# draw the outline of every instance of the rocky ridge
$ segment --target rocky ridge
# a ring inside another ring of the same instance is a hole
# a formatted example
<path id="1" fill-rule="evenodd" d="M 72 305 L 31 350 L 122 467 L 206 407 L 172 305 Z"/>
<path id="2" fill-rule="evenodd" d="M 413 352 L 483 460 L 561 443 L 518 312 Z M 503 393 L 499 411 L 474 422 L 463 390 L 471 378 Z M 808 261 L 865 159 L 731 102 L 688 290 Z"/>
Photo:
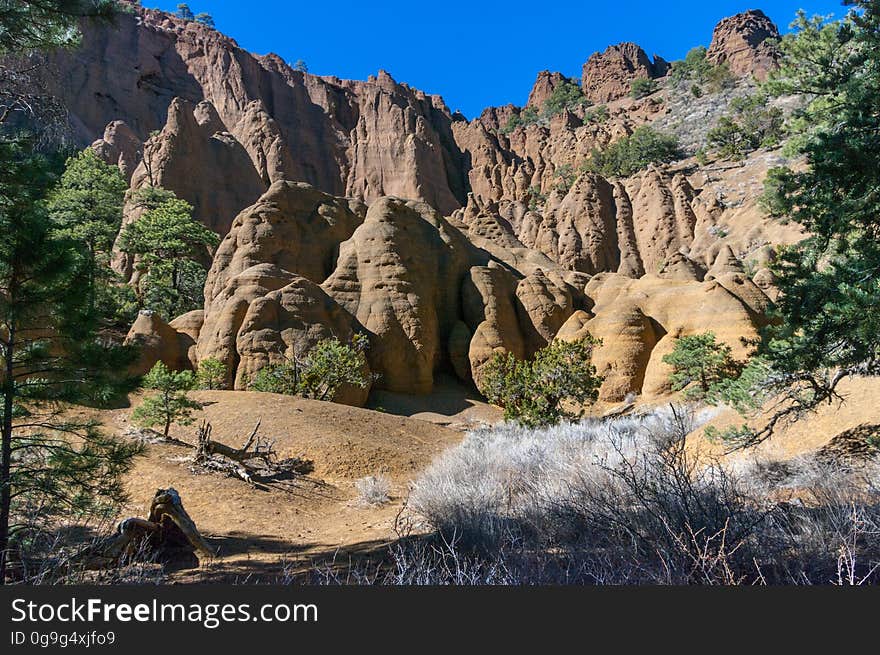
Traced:
<path id="1" fill-rule="evenodd" d="M 275 55 L 254 56 L 211 28 L 138 7 L 113 29 L 89 30 L 77 55 L 56 55 L 56 93 L 67 101 L 77 137 L 124 172 L 134 191 L 149 184 L 165 186 L 193 204 L 197 218 L 223 236 L 206 283 L 204 309 L 166 323 L 148 312 L 137 320 L 128 339 L 143 345 L 142 371 L 159 359 L 179 369 L 211 357 L 227 363 L 230 387 L 242 389 L 260 368 L 300 355 L 321 339 L 364 333 L 370 338 L 369 365 L 377 389 L 429 394 L 440 371 L 478 384 L 483 366 L 498 351 L 528 357 L 554 339 L 576 338 L 588 331 L 603 340 L 595 359 L 606 379 L 601 397 L 614 402 L 631 393 L 659 394 L 668 391 L 663 358 L 677 336 L 711 329 L 742 352 L 741 338 L 754 338 L 773 286 L 763 269 L 775 244 L 793 238 L 794 228 L 782 233 L 756 219 L 755 196 L 739 186 L 728 190 L 732 174 L 715 177 L 685 166 L 648 169 L 628 179 L 607 179 L 580 169 L 591 152 L 669 114 L 665 91 L 637 100 L 626 97 L 633 78 L 665 76 L 670 66 L 632 44 L 620 44 L 590 58 L 583 70 L 584 103 L 510 131 L 502 128 L 523 110 L 513 106 L 490 108 L 471 122 L 448 109 L 442 99 L 402 85 L 383 72 L 361 83 L 297 72 Z M 758 75 L 772 63 L 768 42 L 773 33 L 754 11 L 718 26 L 710 53 L 740 75 Z M 527 105 L 539 110 L 565 77 L 545 70 L 538 77 Z M 345 389 L 337 401 L 362 405 L 368 390 Z M 756 177 L 768 164 L 758 157 L 742 175 Z M 124 221 L 137 220 L 140 210 L 129 202 Z M 742 266 L 747 258 L 758 272 L 753 281 Z M 130 272 L 132 263 L 118 258 L 119 271 Z M 603 113 L 589 103 L 607 103 Z"/>

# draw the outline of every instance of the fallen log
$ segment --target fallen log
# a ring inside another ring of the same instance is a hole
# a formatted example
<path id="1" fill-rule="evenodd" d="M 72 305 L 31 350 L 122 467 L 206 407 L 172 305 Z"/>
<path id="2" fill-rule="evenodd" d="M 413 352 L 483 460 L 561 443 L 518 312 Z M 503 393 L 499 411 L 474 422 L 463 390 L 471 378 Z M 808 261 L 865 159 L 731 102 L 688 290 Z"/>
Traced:
<path id="1" fill-rule="evenodd" d="M 314 469 L 310 461 L 299 458 L 279 460 L 274 449 L 274 443 L 259 436 L 260 420 L 240 448 L 234 448 L 212 439 L 212 425 L 204 421 L 199 428 L 197 442 L 193 459 L 193 466 L 225 473 L 243 480 L 254 487 L 265 489 L 264 482 L 272 482 L 286 475 L 297 474 L 306 475 Z"/>

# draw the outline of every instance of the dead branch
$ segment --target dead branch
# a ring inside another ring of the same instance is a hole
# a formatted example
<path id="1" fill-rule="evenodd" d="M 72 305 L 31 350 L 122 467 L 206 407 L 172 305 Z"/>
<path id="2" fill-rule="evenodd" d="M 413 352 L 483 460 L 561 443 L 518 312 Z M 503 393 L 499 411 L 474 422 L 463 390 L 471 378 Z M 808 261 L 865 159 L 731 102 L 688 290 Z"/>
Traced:
<path id="1" fill-rule="evenodd" d="M 306 475 L 313 470 L 312 462 L 299 458 L 279 460 L 273 442 L 259 436 L 260 420 L 240 448 L 234 448 L 212 439 L 212 425 L 206 421 L 199 427 L 197 442 L 193 459 L 193 466 L 212 471 L 222 472 L 241 479 L 254 487 L 266 489 L 262 483 L 273 482 L 293 474 Z"/>

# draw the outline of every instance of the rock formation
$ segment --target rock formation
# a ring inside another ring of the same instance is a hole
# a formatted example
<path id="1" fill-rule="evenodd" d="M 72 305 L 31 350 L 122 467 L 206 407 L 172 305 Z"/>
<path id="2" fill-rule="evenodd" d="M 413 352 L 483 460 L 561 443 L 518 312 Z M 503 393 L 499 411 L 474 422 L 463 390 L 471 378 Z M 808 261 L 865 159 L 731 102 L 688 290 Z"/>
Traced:
<path id="1" fill-rule="evenodd" d="M 138 141 L 146 141 L 157 131 L 164 132 L 156 146 L 162 153 L 153 171 L 169 188 L 197 206 L 197 217 L 209 225 L 229 225 L 240 209 L 254 202 L 271 183 L 282 179 L 307 182 L 326 192 L 371 200 L 390 194 L 426 199 L 445 214 L 465 203 L 466 177 L 461 153 L 452 136 L 452 123 L 462 117 L 453 115 L 440 98 L 400 85 L 384 72 L 363 83 L 309 75 L 292 69 L 276 55 L 256 56 L 241 49 L 234 40 L 198 22 L 186 21 L 133 3 L 131 13 L 119 15 L 112 26 L 87 26 L 76 56 L 61 51 L 50 56 L 52 75 L 44 82 L 53 93 L 65 101 L 75 138 L 85 146 L 103 136 L 108 125 L 123 120 Z M 239 180 L 239 195 L 247 202 L 201 206 L 204 198 L 191 196 L 192 174 L 205 169 L 224 169 L 210 174 Z M 177 110 L 202 103 L 211 105 L 209 125 L 196 118 L 197 128 Z M 168 152 L 168 133 L 180 129 L 195 138 L 193 143 L 172 148 L 195 149 L 178 155 Z M 110 162 L 119 160 L 115 150 L 100 148 Z M 189 164 L 188 175 L 178 176 L 179 166 Z M 185 158 L 198 155 L 198 167 Z M 254 190 L 252 180 L 259 180 L 261 188 Z"/>
<path id="2" fill-rule="evenodd" d="M 715 28 L 711 45 L 707 53 L 707 60 L 717 64 L 726 63 L 734 74 L 738 76 L 754 75 L 758 80 L 764 80 L 770 71 L 777 67 L 778 53 L 773 42 L 781 37 L 776 25 L 761 10 L 751 10 L 722 20 Z"/>
<path id="3" fill-rule="evenodd" d="M 384 197 L 371 206 L 363 223 L 340 249 L 337 268 L 322 286 L 371 334 L 370 363 L 380 377 L 378 384 L 388 390 L 427 394 L 432 388 L 434 371 L 443 359 L 445 346 L 461 313 L 460 288 L 471 266 L 488 260 L 467 239 L 426 203 Z"/>
<path id="4" fill-rule="evenodd" d="M 632 80 L 664 77 L 670 65 L 628 42 L 591 56 L 582 70 L 584 95 L 603 110 L 585 103 L 512 129 L 507 126 L 524 111 L 512 105 L 489 108 L 472 121 L 450 111 L 442 99 L 397 82 L 385 71 L 362 82 L 315 76 L 294 70 L 276 55 L 255 56 L 209 27 L 136 6 L 112 27 L 88 27 L 76 57 L 65 51 L 50 56 L 59 76 L 49 84 L 68 106 L 76 138 L 123 171 L 133 190 L 161 184 L 192 204 L 196 218 L 222 236 L 206 280 L 204 309 L 166 322 L 147 312 L 138 318 L 127 340 L 142 347 L 136 375 L 162 361 L 175 368 L 193 368 L 208 357 L 226 364 L 229 388 L 242 389 L 265 366 L 300 358 L 320 340 L 367 334 L 369 369 L 376 389 L 429 394 L 438 373 L 452 373 L 479 386 L 486 363 L 499 352 L 526 359 L 555 339 L 576 339 L 589 333 L 603 340 L 594 360 L 605 379 L 601 398 L 616 402 L 632 392 L 653 395 L 667 392 L 668 368 L 661 362 L 677 337 L 709 330 L 742 354 L 742 339 L 756 336 L 774 288 L 768 265 L 774 244 L 792 240 L 795 232 L 766 226 L 756 208 L 754 182 L 772 162 L 713 177 L 685 166 L 651 167 L 626 179 L 607 179 L 584 168 L 592 152 L 659 120 L 673 120 L 666 97 L 630 98 Z M 770 39 L 779 33 L 761 12 L 748 12 L 719 23 L 708 56 L 740 76 L 763 76 L 776 62 Z M 538 75 L 526 107 L 539 110 L 566 77 L 545 70 Z M 336 401 L 363 405 L 369 390 L 342 389 Z M 142 210 L 129 201 L 123 221 L 138 220 Z M 762 270 L 751 280 L 744 271 L 746 259 Z M 130 273 L 132 264 L 119 257 L 118 270 Z"/>
<path id="5" fill-rule="evenodd" d="M 142 158 L 143 143 L 128 126 L 124 121 L 119 120 L 111 122 L 107 125 L 101 138 L 94 142 L 91 147 L 99 157 L 108 163 L 117 165 L 126 180 L 130 182 L 136 168 Z"/>
<path id="6" fill-rule="evenodd" d="M 179 332 L 151 311 L 147 310 L 139 313 L 125 340 L 125 345 L 137 348 L 138 358 L 129 369 L 129 375 L 136 377 L 146 374 L 160 361 L 173 370 L 181 370 L 193 368 L 189 357 L 189 349 L 192 344 L 188 334 Z"/>
<path id="7" fill-rule="evenodd" d="M 691 280 L 665 280 L 650 276 L 635 280 L 611 273 L 593 277 L 585 291 L 594 304 L 589 321 L 584 313 L 574 314 L 560 332 L 560 338 L 572 340 L 581 337 L 587 332 L 603 342 L 595 351 L 594 363 L 605 380 L 601 390 L 601 398 L 608 401 L 621 401 L 629 392 L 650 395 L 669 392 L 669 367 L 661 361 L 663 357 L 671 352 L 676 338 L 683 336 L 710 331 L 734 349 L 735 356 L 742 357 L 748 352 L 742 340 L 756 338 L 758 324 L 750 307 L 742 298 L 715 281 L 703 283 Z"/>
<path id="8" fill-rule="evenodd" d="M 217 249 L 206 285 L 206 297 L 209 302 L 226 287 L 229 280 L 255 265 L 267 263 L 302 276 L 320 285 L 334 270 L 340 244 L 349 239 L 364 219 L 367 207 L 360 201 L 334 197 L 303 183 L 280 181 L 273 184 L 259 200 L 236 217 L 228 233 Z"/>
<path id="9" fill-rule="evenodd" d="M 546 70 L 538 73 L 536 81 L 529 95 L 526 106 L 539 111 L 543 108 L 544 104 L 551 96 L 557 87 L 568 81 L 567 77 L 560 73 Z"/>
<path id="10" fill-rule="evenodd" d="M 641 47 L 633 43 L 622 43 L 611 46 L 601 53 L 594 53 L 584 65 L 582 77 L 582 88 L 587 98 L 595 103 L 605 103 L 622 98 L 630 92 L 632 80 L 639 78 L 654 79 L 665 76 L 669 69 L 669 64 L 657 56 L 652 61 Z"/>
<path id="11" fill-rule="evenodd" d="M 197 106 L 176 97 L 169 106 L 166 124 L 160 132 L 149 138 L 143 147 L 143 159 L 132 176 L 132 190 L 147 186 L 159 186 L 174 191 L 178 196 L 193 205 L 194 215 L 210 228 L 222 236 L 228 232 L 232 220 L 242 209 L 255 201 L 265 190 L 265 184 L 256 171 L 246 150 L 227 129 L 212 104 L 203 100 Z"/>

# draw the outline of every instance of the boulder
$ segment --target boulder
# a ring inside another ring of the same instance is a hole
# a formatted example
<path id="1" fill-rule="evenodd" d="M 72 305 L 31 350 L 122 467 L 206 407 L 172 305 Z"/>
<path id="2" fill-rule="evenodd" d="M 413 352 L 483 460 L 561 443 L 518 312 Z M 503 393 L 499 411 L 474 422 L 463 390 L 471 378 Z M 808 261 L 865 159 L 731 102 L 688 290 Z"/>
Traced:
<path id="1" fill-rule="evenodd" d="M 134 346 L 137 350 L 137 358 L 129 367 L 128 374 L 134 377 L 144 376 L 160 361 L 173 370 L 184 370 L 192 368 L 188 355 L 190 340 L 188 335 L 179 333 L 151 310 L 141 311 L 128 333 L 124 342 L 126 346 Z"/>

